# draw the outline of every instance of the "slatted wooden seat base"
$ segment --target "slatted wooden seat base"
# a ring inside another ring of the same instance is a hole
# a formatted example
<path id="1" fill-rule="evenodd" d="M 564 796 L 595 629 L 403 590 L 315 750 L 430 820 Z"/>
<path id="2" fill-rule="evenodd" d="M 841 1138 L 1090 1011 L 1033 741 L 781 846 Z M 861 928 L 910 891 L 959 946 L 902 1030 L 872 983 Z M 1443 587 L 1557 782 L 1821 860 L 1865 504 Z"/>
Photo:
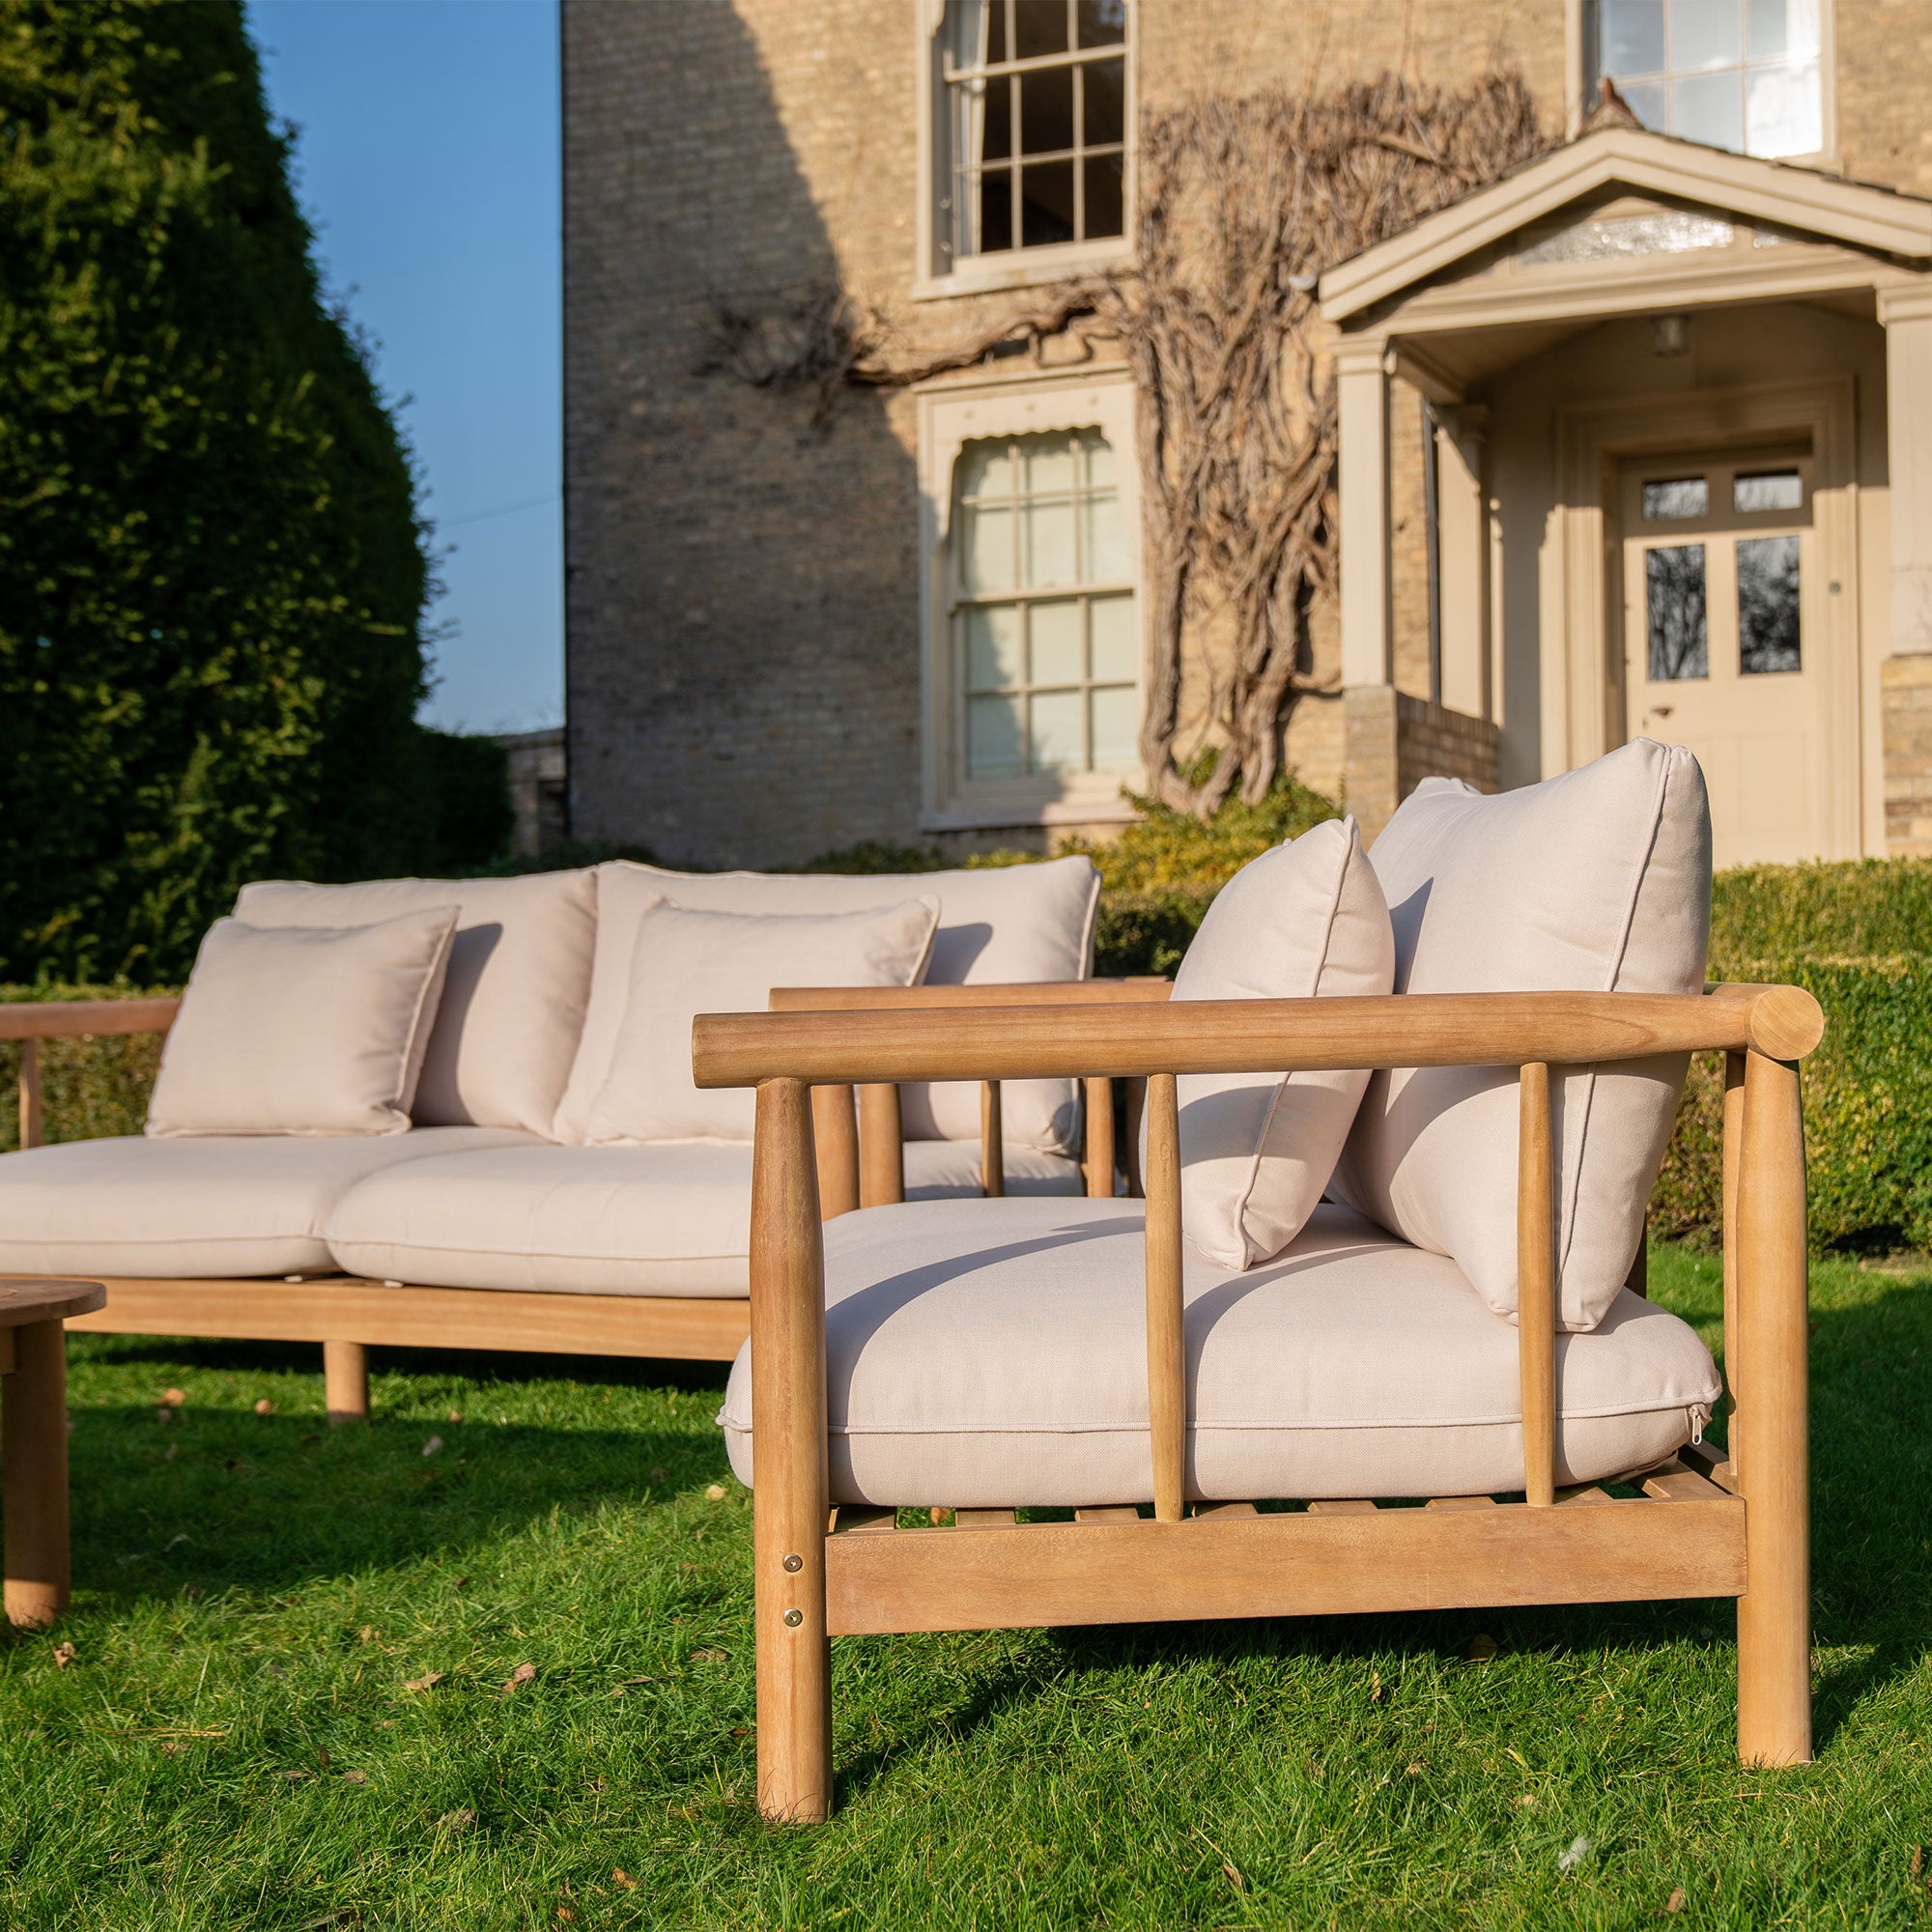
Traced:
<path id="1" fill-rule="evenodd" d="M 1431 1498 L 1420 1507 L 1384 1507 L 1370 1499 L 1318 1500 L 1303 1508 L 1264 1512 L 1247 1502 L 1196 1505 L 1179 1522 L 1162 1522 L 1122 1506 L 1076 1511 L 1073 1521 L 1018 1521 L 1014 1510 L 961 1509 L 951 1526 L 897 1527 L 895 1510 L 846 1506 L 834 1510 L 824 1547 L 829 1635 L 1551 1604 L 1742 1596 L 1746 1583 L 1745 1503 L 1704 1474 L 1678 1460 L 1616 1482 L 1640 1484 L 1642 1496 L 1617 1499 L 1602 1484 L 1558 1491 L 1559 1519 L 1521 1500 L 1480 1496 Z"/>

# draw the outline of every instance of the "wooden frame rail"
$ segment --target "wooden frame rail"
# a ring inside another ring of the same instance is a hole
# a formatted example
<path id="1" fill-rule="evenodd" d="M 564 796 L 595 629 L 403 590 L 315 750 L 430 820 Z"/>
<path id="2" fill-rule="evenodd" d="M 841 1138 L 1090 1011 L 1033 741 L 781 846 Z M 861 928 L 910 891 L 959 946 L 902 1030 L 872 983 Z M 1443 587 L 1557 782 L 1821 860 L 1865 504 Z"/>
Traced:
<path id="1" fill-rule="evenodd" d="M 1806 1255 L 1800 1062 L 1823 1037 L 1818 1003 L 1801 988 L 1719 985 L 1700 995 L 1553 993 L 1162 1004 L 1157 996 L 1116 996 L 1083 1004 L 953 999 L 698 1017 L 693 1031 L 697 1086 L 756 1086 L 752 1306 L 759 1804 L 775 1820 L 818 1821 L 831 1806 L 829 1636 L 836 1633 L 1505 1603 L 1734 1594 L 1739 1600 L 1739 1750 L 1746 1762 L 1791 1765 L 1810 1757 L 1805 1361 Z M 1420 1065 L 1516 1065 L 1521 1092 L 1518 1202 L 1523 1502 L 1440 1497 L 1424 1511 L 1378 1510 L 1372 1498 L 1263 1517 L 1238 1502 L 1187 1518 L 1183 1498 L 1186 1395 L 1181 1328 L 1177 1074 Z M 810 1093 L 816 1085 L 1032 1076 L 1145 1079 L 1148 1104 L 1147 1331 L 1153 1520 L 1144 1524 L 1118 1508 L 1077 1513 L 1073 1525 L 1020 1525 L 1008 1511 L 970 1511 L 973 1533 L 841 1534 L 828 1495 L 822 1247 Z M 1734 1362 L 1731 1460 L 1654 1473 L 1642 1503 L 1615 1505 L 1600 1488 L 1563 1496 L 1555 1488 L 1555 1228 L 1550 1084 L 1558 1068 L 1704 1049 L 1726 1053 L 1726 1356 Z"/>

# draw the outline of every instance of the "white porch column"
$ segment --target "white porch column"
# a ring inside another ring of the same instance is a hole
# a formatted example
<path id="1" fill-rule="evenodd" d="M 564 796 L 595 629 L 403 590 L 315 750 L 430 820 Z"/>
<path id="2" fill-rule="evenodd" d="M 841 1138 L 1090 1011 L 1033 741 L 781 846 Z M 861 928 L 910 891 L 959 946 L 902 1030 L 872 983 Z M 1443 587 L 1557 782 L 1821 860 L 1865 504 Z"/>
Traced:
<path id="1" fill-rule="evenodd" d="M 1891 555 L 1890 651 L 1893 655 L 1932 652 L 1932 280 L 1878 291 L 1877 313 L 1887 338 L 1889 494 Z"/>
<path id="2" fill-rule="evenodd" d="M 1492 716 L 1489 670 L 1490 536 L 1483 485 L 1483 440 L 1490 412 L 1479 405 L 1448 409 L 1437 432 L 1440 662 L 1440 703 L 1446 708 L 1477 719 Z"/>
<path id="3" fill-rule="evenodd" d="M 1392 634 L 1389 590 L 1389 517 L 1387 441 L 1387 379 L 1384 367 L 1385 344 L 1380 338 L 1344 338 L 1337 346 L 1341 669 L 1344 687 L 1389 685 L 1392 681 Z"/>

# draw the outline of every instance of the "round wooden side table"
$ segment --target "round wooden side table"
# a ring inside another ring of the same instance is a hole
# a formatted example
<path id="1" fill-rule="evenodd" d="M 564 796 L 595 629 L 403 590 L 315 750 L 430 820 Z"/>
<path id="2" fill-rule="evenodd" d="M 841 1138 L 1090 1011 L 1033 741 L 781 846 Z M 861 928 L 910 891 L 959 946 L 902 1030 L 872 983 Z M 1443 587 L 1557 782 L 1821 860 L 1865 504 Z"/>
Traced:
<path id="1" fill-rule="evenodd" d="M 65 1279 L 0 1279 L 0 1541 L 4 1541 L 4 1606 L 7 1619 L 16 1626 L 41 1627 L 51 1623 L 69 1604 L 71 1587 L 65 1319 L 101 1309 L 107 1298 L 102 1284 Z"/>

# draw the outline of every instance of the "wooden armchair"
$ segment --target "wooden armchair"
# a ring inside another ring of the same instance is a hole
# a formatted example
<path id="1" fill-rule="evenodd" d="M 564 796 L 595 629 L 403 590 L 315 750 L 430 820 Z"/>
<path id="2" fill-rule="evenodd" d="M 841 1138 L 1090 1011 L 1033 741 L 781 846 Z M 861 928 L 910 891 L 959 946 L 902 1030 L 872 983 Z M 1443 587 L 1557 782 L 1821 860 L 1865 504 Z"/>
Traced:
<path id="1" fill-rule="evenodd" d="M 1795 1765 L 1810 1758 L 1806 1422 L 1806 1224 L 1799 1064 L 1823 1036 L 1817 1002 L 1794 987 L 1714 986 L 1703 995 L 1483 994 L 1164 1005 L 1165 986 L 1062 988 L 1055 1004 L 989 1006 L 983 992 L 863 996 L 868 1010 L 831 1010 L 835 994 L 788 994 L 792 1012 L 700 1016 L 693 1032 L 697 1084 L 757 1087 L 751 1288 L 759 1807 L 773 1820 L 821 1822 L 832 1805 L 829 1637 L 838 1634 L 1717 1596 L 1738 1598 L 1739 1752 L 1746 1763 Z M 1425 1508 L 1379 1508 L 1372 1496 L 1263 1515 L 1247 1502 L 1183 1505 L 1188 1400 L 1184 1359 L 1177 1074 L 1399 1065 L 1520 1067 L 1520 1373 L 1524 1459 L 1521 1498 L 1440 1497 Z M 1028 1075 L 1147 1080 L 1146 1324 L 1154 1515 L 1114 1507 L 1076 1513 L 1075 1521 L 1017 1523 L 1012 1511 L 969 1511 L 970 1527 L 896 1529 L 894 1510 L 829 1508 L 825 1282 L 813 1100 L 826 1087 Z M 1645 1494 L 1618 1501 L 1598 1485 L 1561 1491 L 1555 1483 L 1554 1233 L 1550 1069 L 1703 1049 L 1726 1053 L 1724 1325 L 1731 1409 L 1728 1462 L 1707 1448 L 1630 1475 Z"/>

